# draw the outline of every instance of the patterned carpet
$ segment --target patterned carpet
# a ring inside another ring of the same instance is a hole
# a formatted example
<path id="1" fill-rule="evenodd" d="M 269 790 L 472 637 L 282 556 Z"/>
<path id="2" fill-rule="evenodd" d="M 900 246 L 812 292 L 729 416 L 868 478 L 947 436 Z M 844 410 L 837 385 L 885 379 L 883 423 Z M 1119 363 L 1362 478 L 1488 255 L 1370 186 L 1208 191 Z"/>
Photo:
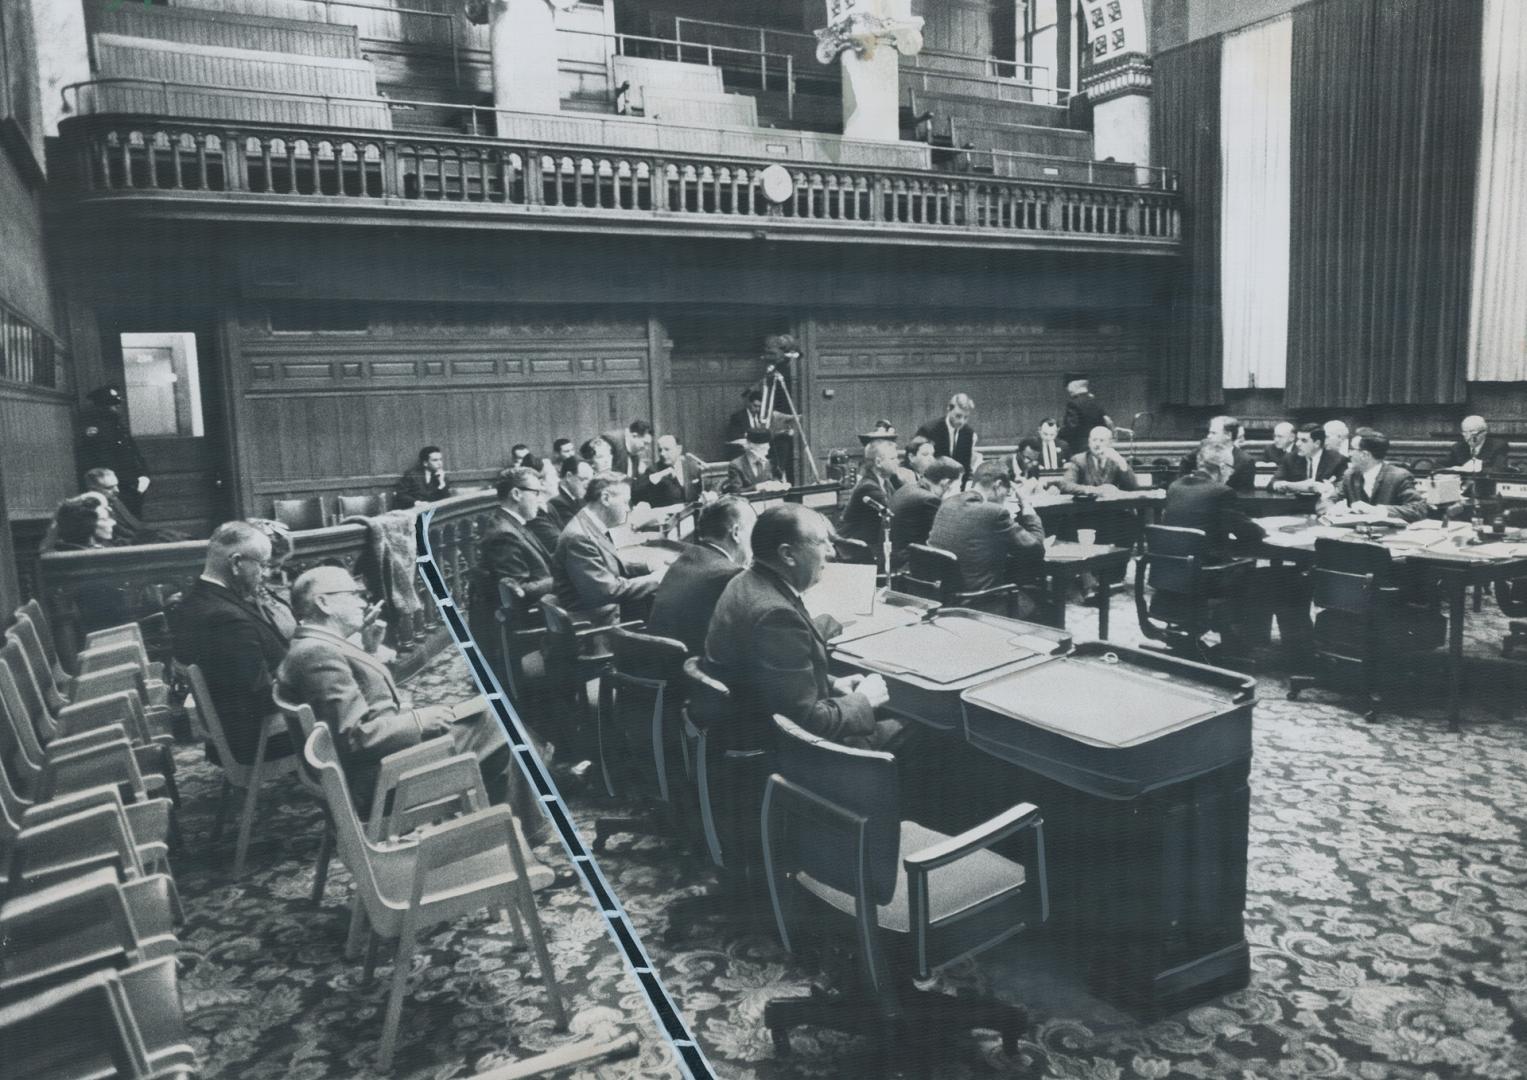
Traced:
<path id="1" fill-rule="evenodd" d="M 1520 1078 L 1527 1073 L 1527 739 L 1520 708 L 1522 679 L 1479 680 L 1461 735 L 1449 735 L 1434 692 L 1402 701 L 1406 713 L 1369 726 L 1328 692 L 1290 704 L 1280 678 L 1263 678 L 1255 723 L 1247 926 L 1254 970 L 1249 988 L 1151 1024 L 1140 1023 L 1094 998 L 1040 934 L 1023 936 L 941 977 L 941 988 L 978 988 L 1030 1007 L 1035 1025 L 1013 1058 L 1004 1055 L 995 1036 L 963 1036 L 933 1074 L 942 1080 L 993 1075 L 1097 1080 L 1174 1077 Z M 342 961 L 348 875 L 338 868 L 321 911 L 308 904 L 319 818 L 299 789 L 284 784 L 263 814 L 245 882 L 228 884 L 225 853 L 211 866 L 192 857 L 177 872 L 190 919 L 185 935 L 187 1007 L 211 1076 L 310 1078 L 365 1075 L 375 1050 L 386 980 L 360 988 L 359 965 Z M 675 896 L 700 893 L 709 880 L 658 840 L 621 835 L 600 862 L 719 1076 L 763 1079 L 871 1076 L 864 1041 L 797 1028 L 790 1059 L 777 1059 L 760 1017 L 769 998 L 800 993 L 821 973 L 806 969 L 766 934 L 727 936 L 694 924 L 667 942 L 668 910 Z M 550 1031 L 542 991 L 523 955 L 508 951 L 508 929 L 484 920 L 434 935 L 405 1011 L 397 1077 L 461 1077 L 569 1038 Z M 542 903 L 557 969 L 569 991 L 574 1034 L 642 1033 L 641 1059 L 585 1068 L 578 1077 L 675 1076 L 649 1015 L 582 890 L 566 872 Z M 215 773 L 186 751 L 186 816 L 194 857 L 203 849 Z M 413 682 L 419 700 L 460 697 L 469 683 L 463 663 L 446 655 Z M 1468 620 L 1471 655 L 1496 655 L 1504 625 L 1492 607 Z M 573 802 L 586 838 L 594 820 L 622 809 L 586 799 Z M 1133 613 L 1115 601 L 1115 639 L 1133 640 Z M 542 847 L 542 860 L 565 872 L 563 853 Z M 1079 612 L 1071 630 L 1087 638 L 1090 612 Z M 1422 686 L 1443 685 L 1439 668 L 1422 672 Z"/>

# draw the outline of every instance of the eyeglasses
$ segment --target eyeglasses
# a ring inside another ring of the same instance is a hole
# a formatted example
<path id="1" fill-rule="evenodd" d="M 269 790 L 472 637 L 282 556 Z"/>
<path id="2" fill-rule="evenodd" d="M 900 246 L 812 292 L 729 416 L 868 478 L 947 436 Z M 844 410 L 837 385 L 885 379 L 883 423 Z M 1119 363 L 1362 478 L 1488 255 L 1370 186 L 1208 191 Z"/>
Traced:
<path id="1" fill-rule="evenodd" d="M 316 594 L 316 596 L 339 596 L 344 595 L 361 597 L 363 600 L 369 598 L 369 590 L 361 588 L 328 591 Z"/>
<path id="2" fill-rule="evenodd" d="M 271 559 L 267 558 L 258 558 L 240 553 L 236 553 L 231 558 L 247 563 L 251 563 L 263 570 L 267 568 L 271 565 Z"/>

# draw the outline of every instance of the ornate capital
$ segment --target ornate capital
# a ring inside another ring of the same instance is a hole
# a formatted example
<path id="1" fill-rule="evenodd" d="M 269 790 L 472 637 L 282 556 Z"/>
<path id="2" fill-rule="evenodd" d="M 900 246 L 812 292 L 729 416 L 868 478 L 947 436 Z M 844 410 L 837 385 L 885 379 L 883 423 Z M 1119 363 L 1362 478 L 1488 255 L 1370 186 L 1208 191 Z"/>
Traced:
<path id="1" fill-rule="evenodd" d="M 1134 94 L 1150 96 L 1152 89 L 1152 67 L 1150 59 L 1141 53 L 1126 53 L 1101 63 L 1094 63 L 1082 76 L 1082 89 L 1094 106 L 1124 96 Z"/>
<path id="2" fill-rule="evenodd" d="M 491 22 L 495 8 L 502 8 L 506 6 L 506 0 L 463 0 L 463 12 L 467 20 L 474 25 L 486 25 Z M 545 0 L 546 4 L 558 12 L 564 12 L 576 7 L 580 0 Z"/>
<path id="3" fill-rule="evenodd" d="M 877 13 L 853 10 L 833 21 L 828 27 L 814 31 L 818 40 L 816 53 L 818 61 L 828 65 L 840 54 L 850 49 L 863 59 L 872 59 L 877 48 L 887 44 L 902 55 L 911 56 L 920 52 L 923 44 L 922 32 L 923 18 L 890 16 Z"/>

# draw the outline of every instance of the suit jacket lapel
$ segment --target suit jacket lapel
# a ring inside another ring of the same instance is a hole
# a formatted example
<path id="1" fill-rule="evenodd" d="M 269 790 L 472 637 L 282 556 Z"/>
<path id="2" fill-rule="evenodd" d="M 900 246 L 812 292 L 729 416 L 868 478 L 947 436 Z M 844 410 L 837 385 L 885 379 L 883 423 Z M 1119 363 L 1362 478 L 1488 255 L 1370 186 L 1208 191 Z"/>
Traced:
<path id="1" fill-rule="evenodd" d="M 395 703 L 400 705 L 399 692 L 390 670 L 384 663 L 369 653 L 336 634 L 320 632 L 314 635 L 311 628 L 299 627 L 299 634 L 331 641 L 349 658 L 369 667 L 381 676 Z"/>

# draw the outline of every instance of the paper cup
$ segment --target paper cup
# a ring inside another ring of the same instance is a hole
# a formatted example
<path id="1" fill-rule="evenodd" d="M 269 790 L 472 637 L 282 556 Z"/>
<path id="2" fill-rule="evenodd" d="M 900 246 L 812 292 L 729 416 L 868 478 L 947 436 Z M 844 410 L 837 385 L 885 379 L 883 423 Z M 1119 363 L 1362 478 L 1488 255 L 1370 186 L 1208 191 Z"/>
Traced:
<path id="1" fill-rule="evenodd" d="M 1096 529 L 1077 529 L 1077 536 L 1079 544 L 1090 546 L 1096 543 Z"/>

